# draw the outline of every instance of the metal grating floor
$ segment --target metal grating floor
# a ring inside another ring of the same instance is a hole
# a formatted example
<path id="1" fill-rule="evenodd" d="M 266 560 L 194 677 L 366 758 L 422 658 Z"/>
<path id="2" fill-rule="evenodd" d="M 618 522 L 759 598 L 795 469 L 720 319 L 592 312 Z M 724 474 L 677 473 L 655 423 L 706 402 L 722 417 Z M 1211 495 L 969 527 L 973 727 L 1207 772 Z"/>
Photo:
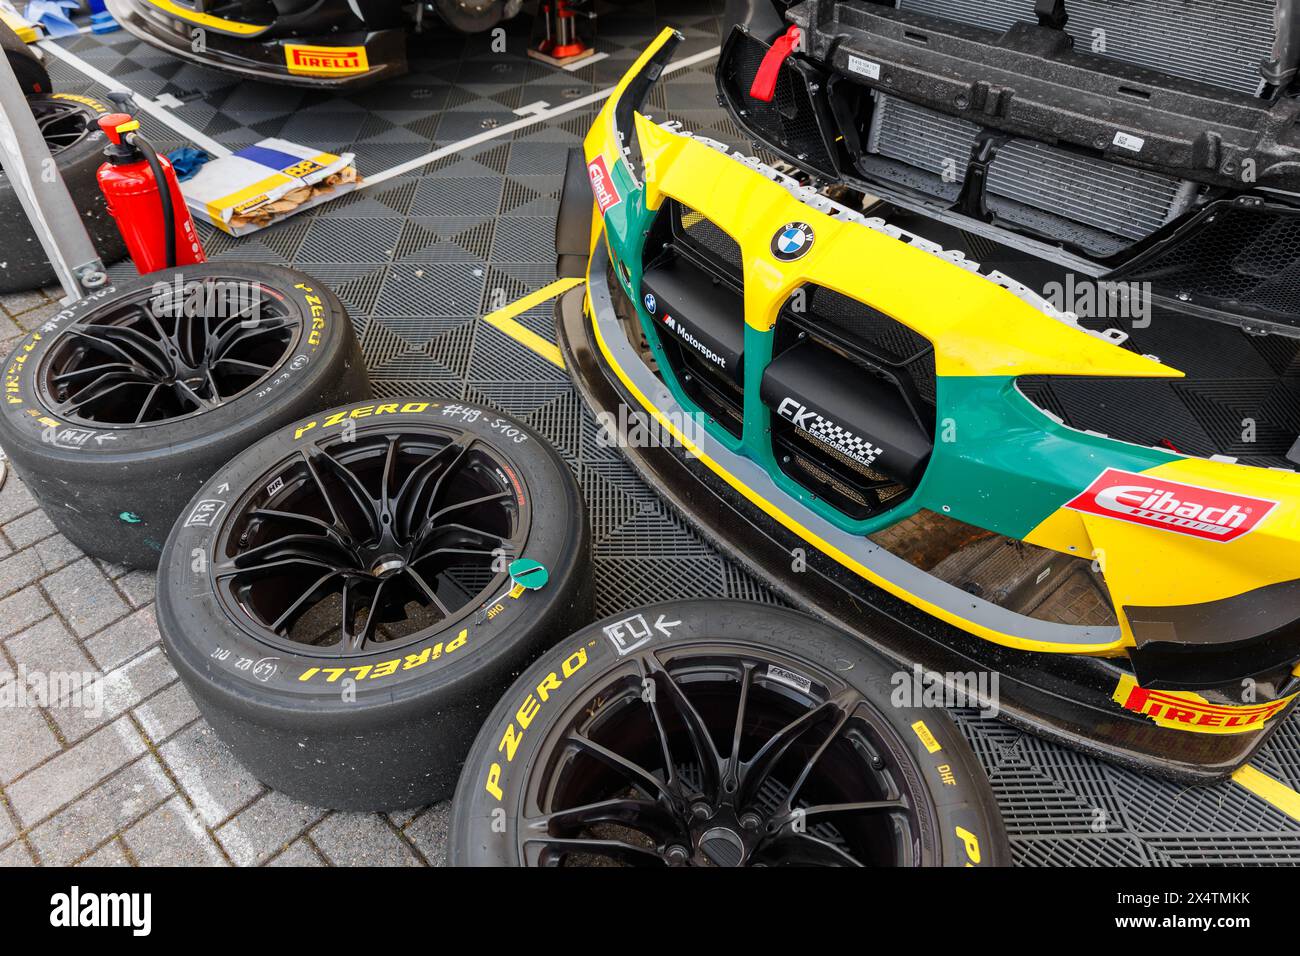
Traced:
<path id="1" fill-rule="evenodd" d="M 644 485 L 613 449 L 605 448 L 563 371 L 477 318 L 554 280 L 552 231 L 566 148 L 579 143 L 599 105 L 583 106 L 459 149 L 240 241 L 206 229 L 209 256 L 290 264 L 329 282 L 351 311 L 380 396 L 417 393 L 484 402 L 520 417 L 552 441 L 579 475 L 593 518 L 601 614 L 650 600 L 719 595 L 772 602 L 770 593 L 714 551 Z M 485 40 L 438 34 L 413 44 L 412 74 L 372 90 L 339 97 L 242 82 L 168 57 L 121 33 L 60 41 L 65 50 L 139 93 L 174 103 L 170 113 L 232 149 L 274 135 L 356 155 L 364 177 L 520 120 L 516 110 L 544 99 L 552 109 L 612 86 L 659 26 L 673 24 L 687 35 L 678 60 L 717 46 L 722 0 L 599 2 L 596 47 L 605 57 L 570 73 L 526 58 L 527 17 L 512 24 L 506 54 L 487 54 Z M 990 775 L 1020 865 L 1166 865 L 1208 863 L 1300 864 L 1300 823 L 1234 783 L 1189 790 L 1099 762 L 967 711 L 957 717 Z M 694 130 L 739 144 L 739 132 L 715 103 L 711 60 L 672 73 L 654 92 L 650 112 L 677 117 Z M 1292 717 L 1254 762 L 1259 771 L 1300 789 L 1300 718 Z M 104 90 L 67 61 L 49 58 L 56 89 L 102 96 Z M 142 116 L 144 131 L 160 149 L 181 146 L 185 138 L 151 116 Z M 554 341 L 550 302 L 517 317 L 528 328 Z M 421 42 L 437 59 L 418 54 Z"/>

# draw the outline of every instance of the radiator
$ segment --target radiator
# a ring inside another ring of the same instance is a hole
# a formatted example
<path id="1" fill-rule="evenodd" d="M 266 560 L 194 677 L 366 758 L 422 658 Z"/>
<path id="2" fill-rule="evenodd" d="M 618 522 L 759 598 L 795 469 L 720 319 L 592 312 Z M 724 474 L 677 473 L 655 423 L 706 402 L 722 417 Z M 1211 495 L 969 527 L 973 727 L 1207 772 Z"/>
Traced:
<path id="1" fill-rule="evenodd" d="M 1067 0 L 1066 32 L 1072 35 L 1079 52 L 1098 52 L 1116 60 L 1235 91 L 1253 94 L 1260 88 L 1259 62 L 1270 58 L 1275 34 L 1273 0 Z M 1016 21 L 1036 22 L 1033 0 L 898 0 L 897 6 L 903 10 L 930 15 L 1002 32 Z M 1105 51 L 1094 49 L 1097 40 L 1104 40 Z"/>
<path id="2" fill-rule="evenodd" d="M 1073 153 L 1037 142 L 1019 139 L 1004 144 L 990 168 L 986 192 L 991 196 L 1007 199 L 1127 240 L 1139 240 L 1188 208 L 1194 192 L 1183 180 Z M 961 182 L 978 128 L 972 123 L 887 96 L 878 96 L 867 143 L 868 151 L 942 177 L 946 170 Z"/>

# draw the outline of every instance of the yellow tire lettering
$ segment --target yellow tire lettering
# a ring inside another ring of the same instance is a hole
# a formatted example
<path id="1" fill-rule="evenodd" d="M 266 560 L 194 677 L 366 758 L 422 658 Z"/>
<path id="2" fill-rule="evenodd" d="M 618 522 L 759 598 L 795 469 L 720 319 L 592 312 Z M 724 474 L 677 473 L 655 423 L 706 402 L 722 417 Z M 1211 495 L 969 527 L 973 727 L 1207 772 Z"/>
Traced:
<path id="1" fill-rule="evenodd" d="M 979 864 L 981 859 L 981 854 L 978 839 L 973 833 L 961 827 L 955 827 L 955 833 L 963 842 L 968 859 L 967 866 L 971 866 Z"/>
<path id="2" fill-rule="evenodd" d="M 501 774 L 501 768 L 499 764 L 493 763 L 489 770 L 487 780 L 485 784 L 485 788 L 499 803 L 503 798 L 503 792 L 499 785 Z"/>

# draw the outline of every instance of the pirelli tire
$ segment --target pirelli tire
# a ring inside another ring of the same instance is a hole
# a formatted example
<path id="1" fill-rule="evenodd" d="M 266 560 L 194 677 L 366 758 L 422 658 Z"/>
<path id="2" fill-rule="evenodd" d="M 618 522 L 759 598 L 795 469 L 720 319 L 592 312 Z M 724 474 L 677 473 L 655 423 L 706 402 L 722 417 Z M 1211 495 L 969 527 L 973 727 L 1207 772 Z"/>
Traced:
<path id="1" fill-rule="evenodd" d="M 95 174 L 104 160 L 105 136 L 93 123 L 100 116 L 113 111 L 108 105 L 87 96 L 63 93 L 29 95 L 27 101 L 44 133 L 47 147 L 104 265 L 110 265 L 126 257 L 126 247 L 115 222 L 109 214 Z M 0 221 L 6 225 L 0 233 L 0 294 L 42 288 L 56 282 L 56 275 L 34 230 L 8 175 L 0 170 Z M 40 75 L 28 77 L 28 83 L 41 83 Z"/>
<path id="2" fill-rule="evenodd" d="M 315 410 L 368 397 L 372 393 L 358 342 L 345 308 L 323 283 L 295 270 L 257 263 L 222 262 L 165 270 L 101 289 L 54 315 L 24 337 L 3 365 L 3 399 L 0 403 L 0 443 L 18 475 L 58 529 L 87 554 L 124 566 L 155 569 L 168 532 L 195 491 L 220 467 L 252 443 Z M 198 384 L 204 368 L 211 372 L 209 385 Z M 234 314 L 255 302 L 249 318 Z"/>
<path id="3" fill-rule="evenodd" d="M 450 796 L 467 749 L 487 709 L 529 660 L 592 617 L 589 524 L 577 482 L 557 452 L 527 426 L 487 408 L 408 397 L 342 407 L 284 428 L 238 455 L 202 488 L 167 542 L 158 580 L 157 618 L 166 653 L 212 728 L 251 772 L 268 786 L 316 806 L 348 810 L 388 810 L 420 806 Z M 272 561 L 300 562 L 265 569 Z"/>
<path id="4" fill-rule="evenodd" d="M 968 866 L 1008 865 L 1010 852 L 993 795 L 976 758 L 947 713 L 895 698 L 911 678 L 854 639 L 798 612 L 731 600 L 663 603 L 625 612 L 586 627 L 547 652 L 514 683 L 487 718 L 467 757 L 454 800 L 449 835 L 449 862 L 463 866 L 600 865 L 849 865 Z"/>

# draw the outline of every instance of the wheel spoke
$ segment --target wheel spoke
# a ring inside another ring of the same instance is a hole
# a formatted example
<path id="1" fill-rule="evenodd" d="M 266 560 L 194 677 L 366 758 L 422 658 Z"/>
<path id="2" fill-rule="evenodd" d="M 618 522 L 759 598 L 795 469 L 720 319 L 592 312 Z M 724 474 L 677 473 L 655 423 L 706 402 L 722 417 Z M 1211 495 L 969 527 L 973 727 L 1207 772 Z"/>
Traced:
<path id="1" fill-rule="evenodd" d="M 542 845 L 550 849 L 571 853 L 605 857 L 637 865 L 667 865 L 666 861 L 657 851 L 615 840 L 545 837 L 530 837 L 525 840 L 526 843 Z"/>
<path id="2" fill-rule="evenodd" d="M 632 785 L 652 799 L 661 799 L 671 805 L 672 797 L 664 782 L 645 769 L 622 756 L 578 733 L 572 733 L 565 739 L 576 748 L 592 756 L 620 774 Z"/>
<path id="3" fill-rule="evenodd" d="M 138 365 L 120 362 L 111 362 L 93 366 L 76 369 L 51 376 L 51 382 L 60 383 L 88 375 L 95 375 L 110 369 L 125 370 L 129 372 L 137 372 L 142 371 Z"/>
<path id="4" fill-rule="evenodd" d="M 761 847 L 757 855 L 765 858 L 771 850 L 781 850 L 783 858 L 780 862 L 786 865 L 832 867 L 848 867 L 861 868 L 864 864 L 847 851 L 831 842 L 807 833 L 787 832 L 778 837 L 765 842 Z"/>
<path id="5" fill-rule="evenodd" d="M 317 579 L 269 626 L 271 630 L 278 633 L 295 615 L 313 595 L 315 595 L 321 586 L 336 576 L 339 572 L 331 570 Z"/>
<path id="6" fill-rule="evenodd" d="M 575 828 L 588 827 L 603 823 L 613 823 L 637 830 L 663 844 L 680 835 L 681 828 L 672 814 L 659 803 L 647 800 L 630 798 L 614 798 L 528 818 L 523 821 L 525 827 L 534 832 L 555 836 Z"/>
<path id="7" fill-rule="evenodd" d="M 846 691 L 836 697 L 808 711 L 789 723 L 770 738 L 747 764 L 742 774 L 740 798 L 742 803 L 747 804 L 754 799 L 764 781 L 787 751 L 805 733 L 825 718 L 842 713 L 850 700 L 856 703 L 857 695 L 850 691 Z"/>
<path id="8" fill-rule="evenodd" d="M 309 453 L 317 461 L 323 463 L 345 488 L 367 522 L 369 536 L 377 537 L 381 534 L 380 522 L 376 512 L 375 503 L 357 476 L 329 453 L 318 447 L 313 446 Z"/>
<path id="9" fill-rule="evenodd" d="M 241 553 L 232 560 L 237 567 L 270 559 L 294 557 L 323 563 L 327 566 L 341 569 L 352 567 L 352 556 L 337 540 L 325 535 L 292 534 L 262 544 Z"/>
<path id="10" fill-rule="evenodd" d="M 60 412 L 67 414 L 76 411 L 85 406 L 100 400 L 112 393 L 124 387 L 138 385 L 148 385 L 149 383 L 138 379 L 130 378 L 119 381 L 114 381 L 114 376 L 104 376 L 93 384 L 79 391 L 74 397 L 59 405 Z"/>
<path id="11" fill-rule="evenodd" d="M 641 659 L 644 667 L 657 687 L 667 691 L 667 698 L 684 724 L 700 767 L 703 793 L 709 796 L 721 796 L 719 789 L 722 783 L 720 769 L 721 760 L 704 721 L 678 684 L 653 655 L 649 654 Z"/>
<path id="12" fill-rule="evenodd" d="M 450 616 L 451 612 L 447 606 L 438 596 L 436 592 L 423 577 L 408 563 L 403 569 L 404 573 L 414 581 L 420 590 L 440 612 L 444 618 Z"/>
<path id="13" fill-rule="evenodd" d="M 423 525 L 436 500 L 444 478 L 458 466 L 473 443 L 473 439 L 465 440 L 463 438 L 449 443 L 417 465 L 407 477 L 398 491 L 395 509 L 402 534 L 410 537 L 417 528 Z M 424 509 L 420 507 L 426 488 L 431 480 L 435 483 Z M 418 515 L 422 509 L 425 515 Z"/>
<path id="14" fill-rule="evenodd" d="M 370 642 L 375 624 L 382 594 L 389 580 L 380 580 L 370 601 L 360 633 L 353 636 L 350 650 L 357 651 L 362 649 Z"/>

